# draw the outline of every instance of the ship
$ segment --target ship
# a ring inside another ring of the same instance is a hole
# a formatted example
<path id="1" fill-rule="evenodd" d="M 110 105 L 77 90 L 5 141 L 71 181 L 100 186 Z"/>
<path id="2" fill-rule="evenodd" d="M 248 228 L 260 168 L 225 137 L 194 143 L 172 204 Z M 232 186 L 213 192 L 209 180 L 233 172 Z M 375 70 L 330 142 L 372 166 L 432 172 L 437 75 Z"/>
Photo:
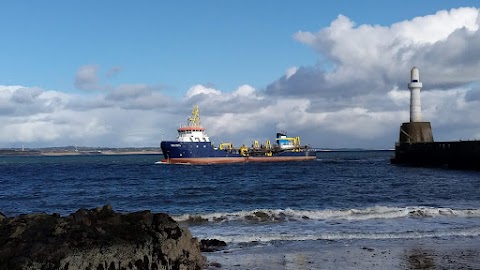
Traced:
<path id="1" fill-rule="evenodd" d="M 158 163 L 173 164 L 220 164 L 233 163 L 256 162 L 276 162 L 299 161 L 307 161 L 316 159 L 316 151 L 308 146 L 301 146 L 299 137 L 288 137 L 286 132 L 277 132 L 275 140 L 277 141 L 272 144 L 268 139 L 264 145 L 255 140 L 250 147 L 243 145 L 240 147 L 234 147 L 232 143 L 226 142 L 222 143 L 217 147 L 211 142 L 209 136 L 205 133 L 206 129 L 201 124 L 198 106 L 194 106 L 191 116 L 187 120 L 187 125 L 182 125 L 177 129 L 178 133 L 177 137 L 175 141 L 162 141 L 160 145 L 164 158 Z"/>

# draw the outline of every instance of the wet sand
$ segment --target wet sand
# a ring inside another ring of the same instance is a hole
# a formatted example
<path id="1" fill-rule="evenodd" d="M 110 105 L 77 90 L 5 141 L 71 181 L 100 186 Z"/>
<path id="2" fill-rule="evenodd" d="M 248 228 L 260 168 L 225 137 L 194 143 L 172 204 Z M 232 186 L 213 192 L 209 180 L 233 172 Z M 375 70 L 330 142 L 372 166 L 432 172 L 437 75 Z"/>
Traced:
<path id="1" fill-rule="evenodd" d="M 302 241 L 273 243 L 267 246 L 256 246 L 232 248 L 228 250 L 205 254 L 208 260 L 208 265 L 206 269 L 212 270 L 219 269 L 288 269 L 295 270 L 318 269 L 480 269 L 480 238 L 433 239 L 363 240 L 339 241 Z"/>

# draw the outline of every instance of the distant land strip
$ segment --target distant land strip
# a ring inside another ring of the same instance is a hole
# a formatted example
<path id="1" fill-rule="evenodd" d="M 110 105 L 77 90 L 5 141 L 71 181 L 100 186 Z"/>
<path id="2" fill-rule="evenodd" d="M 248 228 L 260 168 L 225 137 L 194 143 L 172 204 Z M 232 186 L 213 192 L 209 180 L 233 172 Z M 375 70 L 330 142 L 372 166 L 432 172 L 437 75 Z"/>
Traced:
<path id="1" fill-rule="evenodd" d="M 86 155 L 145 155 L 149 154 L 154 155 L 158 155 L 162 154 L 161 149 L 153 147 L 148 147 L 136 148 L 132 147 L 124 148 L 106 148 L 84 147 L 49 147 L 47 148 L 10 148 L 0 149 L 0 156 L 63 156 Z"/>

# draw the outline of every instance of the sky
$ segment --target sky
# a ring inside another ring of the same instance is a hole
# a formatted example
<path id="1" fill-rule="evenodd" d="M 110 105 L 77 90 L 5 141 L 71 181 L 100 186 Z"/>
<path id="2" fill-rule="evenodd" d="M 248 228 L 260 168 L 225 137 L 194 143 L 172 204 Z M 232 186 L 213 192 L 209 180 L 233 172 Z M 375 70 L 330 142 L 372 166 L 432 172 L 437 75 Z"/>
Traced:
<path id="1" fill-rule="evenodd" d="M 423 87 L 421 92 L 423 121 L 431 122 L 434 140 L 441 141 L 480 139 L 480 22 L 478 1 L 382 1 L 378 0 L 302 1 L 247 0 L 241 1 L 206 0 L 154 1 L 62 1 L 58 0 L 44 1 L 0 0 L 0 138 L 0 148 L 66 146 L 70 145 L 100 147 L 155 147 L 163 140 L 175 140 L 178 126 L 186 123 L 194 105 L 199 106 L 203 126 L 214 143 L 231 142 L 235 145 L 250 145 L 253 140 L 272 140 L 277 131 L 286 131 L 288 135 L 301 137 L 301 143 L 320 148 L 346 148 L 391 149 L 398 140 L 400 124 L 409 121 L 409 91 L 410 69 L 418 66 Z"/>

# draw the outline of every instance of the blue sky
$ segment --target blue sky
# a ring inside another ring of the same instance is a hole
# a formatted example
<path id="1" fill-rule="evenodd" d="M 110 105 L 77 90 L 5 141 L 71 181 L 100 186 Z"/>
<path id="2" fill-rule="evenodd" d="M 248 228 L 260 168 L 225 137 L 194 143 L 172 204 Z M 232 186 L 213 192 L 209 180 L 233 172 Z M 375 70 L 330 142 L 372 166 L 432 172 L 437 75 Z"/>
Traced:
<path id="1" fill-rule="evenodd" d="M 65 109 L 73 103 L 65 100 L 76 99 L 80 107 L 94 108 L 93 103 L 107 100 L 112 97 L 119 99 L 119 92 L 134 99 L 146 92 L 157 94 L 150 99 L 162 99 L 156 105 L 170 108 L 163 111 L 151 105 L 139 109 L 139 105 L 121 105 L 110 103 L 102 107 L 140 111 L 152 117 L 171 119 L 184 119 L 191 109 L 193 103 L 200 103 L 204 99 L 187 92 L 199 85 L 211 90 L 200 90 L 204 95 L 228 95 L 244 85 L 252 87 L 257 95 L 271 96 L 279 102 L 283 99 L 304 99 L 310 101 L 305 111 L 323 113 L 338 109 L 342 112 L 370 106 L 346 99 L 341 101 L 342 107 L 320 109 L 322 102 L 330 105 L 354 91 L 346 88 L 361 83 L 353 81 L 345 84 L 337 91 L 329 84 L 328 100 L 314 101 L 323 94 L 309 96 L 314 90 L 296 88 L 308 84 L 309 80 L 300 76 L 308 73 L 316 79 L 348 66 L 336 50 L 342 49 L 326 44 L 332 41 L 317 37 L 313 44 L 298 33 L 308 33 L 312 36 L 332 26 L 334 22 L 350 24 L 338 16 L 345 16 L 357 32 L 366 27 L 373 31 L 394 31 L 405 22 L 415 25 L 416 18 L 427 18 L 442 10 L 446 12 L 463 7 L 477 8 L 477 1 L 254 1 L 216 1 L 34 1 L 0 1 L 0 32 L 2 36 L 0 47 L 0 87 L 19 86 L 28 89 L 40 89 L 44 94 L 42 106 L 48 103 L 45 99 L 46 93 L 71 95 L 54 108 L 49 107 L 50 113 L 74 112 L 79 109 Z M 53 128 L 51 137 L 37 137 L 32 130 L 29 136 L 15 140 L 0 139 L 0 147 L 24 144 L 35 146 L 58 144 L 111 144 L 115 146 L 156 144 L 159 132 L 145 137 L 134 135 L 135 139 L 120 138 L 116 141 L 106 139 L 111 132 L 122 132 L 104 116 L 114 112 L 95 109 L 99 126 L 105 125 L 97 137 L 94 132 L 82 138 L 58 139 L 64 137 L 53 122 L 45 128 Z M 363 138 L 339 136 L 352 143 L 344 143 L 340 140 L 317 140 L 311 135 L 308 143 L 329 147 L 355 146 L 370 147 L 386 147 L 397 139 L 397 121 L 394 132 L 382 135 L 382 144 Z M 226 116 L 236 110 L 225 108 L 221 111 L 212 110 L 215 105 L 205 103 L 203 109 L 205 117 L 225 116 L 221 120 L 238 121 Z M 445 85 L 453 85 L 457 88 L 478 83 L 477 78 L 469 78 L 460 85 L 452 81 L 437 81 L 429 84 L 445 91 Z M 30 119 L 24 114 L 3 115 L 11 121 L 27 121 L 31 123 L 40 112 L 31 112 Z M 396 87 L 402 86 L 400 78 L 387 74 L 385 93 Z M 289 126 L 270 117 L 264 125 L 273 135 L 276 129 Z M 218 132 L 220 136 L 230 136 L 240 143 L 251 138 L 239 131 L 235 133 Z M 152 121 L 131 129 L 150 131 L 165 123 Z M 307 73 L 297 73 L 289 82 L 281 80 L 287 71 L 293 68 Z M 358 39 L 347 39 L 342 43 L 369 43 L 369 34 Z M 307 127 L 290 127 L 293 132 L 307 133 Z M 477 129 L 460 136 L 471 137 L 480 133 Z M 441 21 L 446 25 L 453 24 L 453 15 Z M 433 29 L 421 29 L 419 24 L 419 36 Z M 408 67 L 417 63 L 391 63 Z M 244 132 L 257 133 L 253 125 Z M 172 131 L 161 131 L 175 137 L 175 127 Z M 261 138 L 268 136 L 266 130 L 258 133 Z M 235 101 L 227 98 L 233 109 Z M 85 77 L 78 77 L 82 69 Z M 322 116 L 309 116 L 319 120 Z M 217 126 L 210 117 L 212 126 Z M 292 88 L 296 76 L 298 81 Z M 178 115 L 172 112 L 178 108 Z M 372 68 L 379 63 L 372 63 Z"/>
<path id="2" fill-rule="evenodd" d="M 89 64 L 99 65 L 104 73 L 112 67 L 122 67 L 122 74 L 108 79 L 111 84 L 132 83 L 143 83 L 163 85 L 174 95 L 181 96 L 191 85 L 211 83 L 224 91 L 230 91 L 242 84 L 247 83 L 257 88 L 262 88 L 279 77 L 289 66 L 313 65 L 320 59 L 311 49 L 294 40 L 291 36 L 297 31 L 316 31 L 326 26 L 340 14 L 347 16 L 357 23 L 386 25 L 409 18 L 459 6 L 473 6 L 478 1 L 336 1 L 332 3 L 317 1 L 217 1 L 142 1 L 135 3 L 128 1 L 6 1 L 1 2 L 0 31 L 3 37 L 0 53 L 0 75 L 0 84 L 18 84 L 62 91 L 74 91 L 73 76 L 79 67 Z"/>

